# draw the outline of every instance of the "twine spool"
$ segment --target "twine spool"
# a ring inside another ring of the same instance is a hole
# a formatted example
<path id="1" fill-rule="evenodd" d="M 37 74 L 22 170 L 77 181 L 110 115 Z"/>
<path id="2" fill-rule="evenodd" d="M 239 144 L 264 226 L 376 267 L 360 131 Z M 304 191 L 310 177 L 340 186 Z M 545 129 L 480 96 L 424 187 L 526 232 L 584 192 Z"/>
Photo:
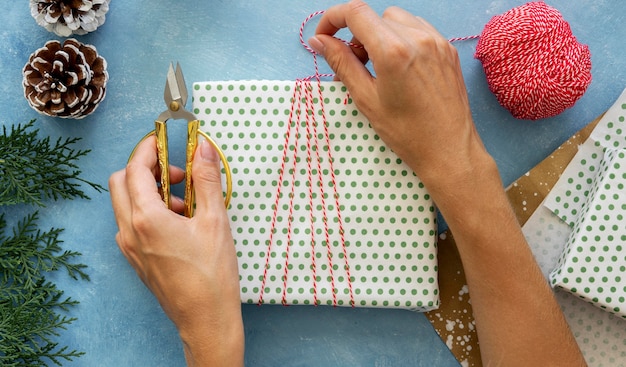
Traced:
<path id="1" fill-rule="evenodd" d="M 531 2 L 494 17 L 486 24 L 477 44 L 475 56 L 482 63 L 490 89 L 496 96 L 500 104 L 510 111 L 515 118 L 535 120 L 554 116 L 571 107 L 584 93 L 591 81 L 591 66 L 590 53 L 587 46 L 579 43 L 573 35 L 569 25 L 563 18 L 559 11 L 541 2 Z"/>

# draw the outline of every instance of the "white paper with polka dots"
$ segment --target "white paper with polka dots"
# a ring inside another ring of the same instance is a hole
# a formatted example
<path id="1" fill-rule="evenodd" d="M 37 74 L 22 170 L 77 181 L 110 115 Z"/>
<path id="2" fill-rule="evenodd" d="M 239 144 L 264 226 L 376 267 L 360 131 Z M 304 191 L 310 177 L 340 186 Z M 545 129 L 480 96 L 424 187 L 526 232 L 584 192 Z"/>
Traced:
<path id="1" fill-rule="evenodd" d="M 564 172 L 546 200 L 545 205 L 572 227 L 590 190 L 605 149 L 626 149 L 626 89 L 615 103 L 602 118 L 592 132 L 589 139 L 583 144 Z"/>
<path id="2" fill-rule="evenodd" d="M 562 220 L 570 226 L 574 226 L 575 222 L 582 210 L 586 199 L 591 189 L 597 169 L 602 160 L 604 153 L 603 148 L 592 139 L 587 139 L 583 144 L 579 146 L 578 152 L 566 168 L 553 189 L 546 199 L 544 205 L 551 210 Z"/>
<path id="3" fill-rule="evenodd" d="M 626 194 L 623 189 L 626 182 L 626 150 L 607 149 L 598 169 L 596 177 L 574 226 L 566 247 L 558 261 L 557 268 L 550 274 L 551 284 L 569 291 L 601 308 L 626 319 L 626 247 L 626 219 Z"/>
<path id="4" fill-rule="evenodd" d="M 551 277 L 551 285 L 562 287 L 601 308 L 626 318 L 626 221 L 623 220 L 626 215 L 626 197 L 623 192 L 626 181 L 626 162 L 622 161 L 626 146 L 626 91 L 599 122 L 587 141 L 582 145 L 546 199 L 544 204 L 564 221 L 574 229 L 568 240 L 567 245 Z"/>
<path id="5" fill-rule="evenodd" d="M 556 297 L 572 332 L 585 357 L 586 361 L 590 367 L 626 367 L 626 321 L 587 302 L 570 292 L 557 288 L 555 290 Z M 547 278 L 557 264 L 558 259 L 565 247 L 572 230 L 566 223 L 562 221 L 551 211 L 544 206 L 539 206 L 525 224 L 523 230 L 527 240 L 544 274 Z"/>
<path id="6" fill-rule="evenodd" d="M 623 297 L 626 293 L 623 289 L 625 272 L 618 269 L 625 264 L 623 244 L 620 249 L 621 263 L 617 267 L 606 263 L 605 249 L 596 247 L 594 252 L 589 251 L 581 255 L 577 246 L 572 247 L 570 242 L 576 238 L 573 228 L 584 209 L 584 205 L 594 185 L 595 176 L 604 157 L 604 148 L 623 149 L 626 111 L 626 89 L 597 125 L 590 137 L 580 148 L 543 204 L 536 210 L 523 227 L 524 233 L 544 274 L 548 278 L 552 272 L 559 268 L 558 259 L 566 258 L 567 250 L 578 257 L 578 265 L 587 262 L 587 258 L 603 256 L 605 260 L 591 265 L 591 272 L 586 269 L 585 274 L 594 273 L 594 267 L 613 267 L 609 273 L 613 278 L 602 279 L 603 275 L 593 282 L 583 285 L 582 289 L 603 283 L 603 293 L 610 293 L 613 286 L 615 291 L 611 300 Z M 626 321 L 618 315 L 604 310 L 583 299 L 575 292 L 554 288 L 559 303 L 589 366 L 598 367 L 626 367 Z M 604 236 L 610 235 L 614 237 L 624 235 L 624 230 L 617 231 L 607 230 L 605 225 Z M 624 209 L 613 215 L 616 220 L 618 214 L 624 215 Z M 568 274 L 567 265 L 559 267 Z M 617 184 L 626 183 L 623 177 Z M 590 219 L 592 214 L 585 212 Z M 596 225 L 589 229 L 600 228 Z M 591 209 L 597 209 L 592 204 Z M 624 225 L 623 221 L 617 225 Z"/>
<path id="7" fill-rule="evenodd" d="M 351 291 L 356 306 L 403 308 L 422 312 L 438 307 L 435 207 L 417 176 L 375 135 L 367 120 L 355 107 L 342 84 L 338 82 L 322 82 L 324 111 L 327 118 L 336 187 L 339 197 L 340 214 L 336 210 L 327 146 L 323 130 L 317 82 L 311 82 L 318 125 L 317 133 L 307 134 L 305 121 L 301 121 L 298 141 L 294 138 L 296 126 L 292 124 L 279 205 L 263 295 L 263 303 L 314 304 L 315 294 L 320 305 L 351 306 Z M 228 158 L 233 177 L 233 197 L 228 211 L 235 240 L 240 270 L 241 300 L 246 303 L 258 303 L 263 280 L 275 199 L 295 85 L 294 81 L 224 81 L 195 83 L 193 89 L 193 111 L 201 121 L 202 128 L 216 141 Z M 348 263 L 347 268 L 340 234 L 338 214 L 342 217 Z M 307 136 L 312 138 L 311 145 L 320 149 L 310 149 L 312 166 L 310 176 L 307 161 Z M 317 167 L 318 160 L 323 174 L 324 205 L 321 200 Z M 328 209 L 328 232 L 323 228 L 323 205 Z M 311 216 L 309 182 L 313 183 L 313 204 L 315 210 Z M 294 150 L 297 146 L 295 180 L 292 180 Z M 329 257 L 326 245 L 326 231 L 331 244 Z M 294 193 L 292 206 L 289 199 L 292 188 Z M 293 208 L 291 230 L 288 218 Z M 312 231 L 316 242 L 312 247 Z M 302 99 L 302 111 L 307 103 Z M 289 234 L 291 246 L 287 247 Z M 333 298 L 333 283 L 336 290 Z"/>

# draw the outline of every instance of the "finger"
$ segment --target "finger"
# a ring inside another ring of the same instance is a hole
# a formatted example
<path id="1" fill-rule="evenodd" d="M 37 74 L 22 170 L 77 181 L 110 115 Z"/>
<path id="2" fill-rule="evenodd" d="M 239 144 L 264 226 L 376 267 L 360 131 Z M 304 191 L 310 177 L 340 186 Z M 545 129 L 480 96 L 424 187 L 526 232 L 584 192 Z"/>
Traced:
<path id="1" fill-rule="evenodd" d="M 109 191 L 115 218 L 118 228 L 122 228 L 125 224 L 130 222 L 130 206 L 131 208 L 130 200 L 126 186 L 125 170 L 121 170 L 112 174 L 109 179 Z"/>
<path id="2" fill-rule="evenodd" d="M 155 182 L 160 182 L 160 169 L 158 163 L 155 136 L 149 136 L 136 147 L 134 154 L 129 163 L 138 162 L 143 165 L 150 166 L 153 173 Z M 184 180 L 185 172 L 182 168 L 170 164 L 169 168 L 170 184 L 176 184 L 181 182 Z"/>
<path id="3" fill-rule="evenodd" d="M 171 201 L 171 210 L 179 214 L 183 214 L 184 212 L 185 207 L 184 200 L 177 196 L 173 196 L 172 194 Z"/>
<path id="4" fill-rule="evenodd" d="M 351 41 L 350 42 L 350 46 L 352 51 L 362 64 L 366 64 L 369 60 L 369 57 L 363 46 L 363 45 L 356 37 L 352 37 Z"/>
<path id="5" fill-rule="evenodd" d="M 174 195 L 171 191 L 170 194 L 170 200 L 171 210 L 181 215 L 184 211 L 184 201 L 181 197 Z M 159 195 L 163 198 L 163 191 L 161 187 L 158 188 Z"/>
<path id="6" fill-rule="evenodd" d="M 160 172 L 156 150 L 156 136 L 150 136 L 138 145 L 131 160 L 133 164 L 137 163 L 149 166 L 152 165 L 153 178 L 155 183 L 160 183 Z M 185 179 L 185 170 L 177 166 L 170 165 L 169 170 L 170 184 L 173 185 L 180 183 Z M 177 213 L 181 214 L 184 210 L 183 200 L 172 195 L 171 202 L 172 210 Z M 156 185 L 159 196 L 162 197 L 162 190 Z M 130 167 L 134 171 L 134 167 Z"/>
<path id="7" fill-rule="evenodd" d="M 370 72 L 366 69 L 361 60 L 351 49 L 351 48 L 339 40 L 327 35 L 317 35 L 308 42 L 315 48 L 323 48 L 323 56 L 328 64 L 338 77 L 354 95 L 360 91 L 367 92 L 363 94 L 368 94 L 372 86 L 373 78 Z M 316 42 L 320 43 L 316 47 Z"/>
<path id="8" fill-rule="evenodd" d="M 316 29 L 316 35 L 324 34 L 333 36 L 339 29 L 348 27 L 356 39 L 359 39 L 367 50 L 371 47 L 372 49 L 376 46 L 380 39 L 378 32 L 372 32 L 372 29 L 379 30 L 383 28 L 382 20 L 367 4 L 360 0 L 356 0 L 329 8 L 324 14 L 320 20 Z"/>
<path id="9" fill-rule="evenodd" d="M 368 5 L 358 0 L 335 6 L 328 9 L 321 18 L 317 28 L 315 37 L 322 49 L 322 54 L 339 79 L 345 84 L 359 109 L 367 115 L 378 98 L 375 86 L 376 80 L 362 63 L 369 58 L 374 62 L 377 58 L 376 54 L 384 51 L 385 41 L 390 38 L 396 37 L 395 32 L 388 27 L 383 19 L 376 14 Z M 358 51 L 350 48 L 341 41 L 332 37 L 338 30 L 345 27 L 349 28 L 358 44 L 363 45 L 363 49 Z"/>
<path id="10" fill-rule="evenodd" d="M 109 179 L 109 189 L 111 196 L 113 210 L 117 225 L 119 229 L 115 237 L 116 243 L 121 252 L 131 265 L 136 269 L 137 263 L 136 257 L 131 247 L 135 243 L 134 232 L 131 221 L 132 214 L 130 200 L 126 186 L 125 170 L 120 170 L 111 175 Z"/>
<path id="11" fill-rule="evenodd" d="M 170 183 L 173 184 L 177 184 L 181 182 L 185 179 L 185 170 L 177 166 L 170 165 Z M 160 181 L 160 177 L 155 175 L 155 179 Z"/>
<path id="12" fill-rule="evenodd" d="M 161 196 L 158 191 L 157 185 L 155 183 L 155 172 L 157 165 L 157 156 L 156 139 L 154 136 L 150 136 L 138 145 L 132 158 L 129 162 L 126 168 L 126 184 L 131 205 L 133 210 L 140 209 L 144 209 L 154 206 L 156 201 L 162 204 Z"/>
<path id="13" fill-rule="evenodd" d="M 369 60 L 369 57 L 362 44 L 356 37 L 352 37 L 348 45 L 353 53 L 362 65 L 366 65 Z M 340 81 L 341 79 L 337 72 L 335 72 L 334 81 Z M 371 74 L 368 72 L 363 74 L 363 78 L 371 78 Z M 345 76 L 345 72 L 341 71 L 338 73 Z M 354 66 L 356 71 L 359 66 Z M 336 62 L 330 61 L 329 64 Z M 332 55 L 328 57 L 332 59 Z M 335 68 L 339 68 L 337 65 Z M 332 54 L 332 50 L 330 53 Z"/>
<path id="14" fill-rule="evenodd" d="M 192 169 L 192 177 L 194 185 L 196 204 L 196 210 L 195 217 L 201 217 L 217 210 L 225 211 L 221 180 L 220 160 L 217 152 L 213 146 L 208 141 L 203 140 L 200 144 L 195 152 Z"/>
<path id="15" fill-rule="evenodd" d="M 150 137 L 139 144 L 132 158 L 125 169 L 117 172 L 111 176 L 110 181 L 111 196 L 114 212 L 119 229 L 129 233 L 133 232 L 132 226 L 133 202 L 136 197 L 138 192 L 141 194 L 150 192 L 158 194 L 158 189 L 155 183 L 154 178 L 153 169 L 156 165 L 156 155 L 150 147 L 155 147 L 154 137 Z M 142 177 L 143 184 L 140 189 L 135 188 L 134 192 L 131 183 L 137 181 L 137 175 Z"/>
<path id="16" fill-rule="evenodd" d="M 170 165 L 170 170 L 169 174 L 170 178 L 170 186 L 178 184 L 182 182 L 185 178 L 185 170 L 175 166 Z M 175 196 L 170 192 L 171 197 L 170 198 L 171 210 L 181 215 L 184 211 L 184 201 L 179 197 Z M 163 189 L 160 185 L 160 173 L 158 169 L 155 175 L 155 183 L 157 184 L 159 195 L 163 198 Z"/>
<path id="17" fill-rule="evenodd" d="M 156 138 L 154 135 L 150 135 L 140 142 L 136 147 L 134 153 L 132 157 L 129 161 L 129 163 L 138 162 L 142 164 L 150 167 L 151 169 L 157 167 L 157 153 Z"/>

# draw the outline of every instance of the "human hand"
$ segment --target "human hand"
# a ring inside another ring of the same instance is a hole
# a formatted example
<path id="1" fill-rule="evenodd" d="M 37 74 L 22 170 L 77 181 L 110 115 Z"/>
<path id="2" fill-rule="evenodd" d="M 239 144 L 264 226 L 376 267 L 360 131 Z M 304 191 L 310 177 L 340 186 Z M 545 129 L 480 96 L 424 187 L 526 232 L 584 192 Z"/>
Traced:
<path id="1" fill-rule="evenodd" d="M 175 213 L 183 210 L 183 202 L 175 197 L 172 201 L 173 211 L 169 210 L 163 202 L 156 185 L 157 165 L 156 142 L 153 136 L 141 143 L 126 168 L 113 174 L 109 181 L 112 203 L 119 231 L 115 237 L 120 249 L 146 286 L 153 292 L 163 309 L 176 326 L 185 346 L 185 354 L 189 365 L 243 365 L 243 329 L 239 291 L 239 281 L 237 261 L 233 240 L 224 206 L 218 155 L 211 145 L 204 141 L 199 145 L 194 158 L 192 175 L 196 192 L 196 210 L 194 218 L 187 218 Z M 173 184 L 183 180 L 185 171 L 173 166 L 170 173 Z"/>
<path id="2" fill-rule="evenodd" d="M 321 19 L 314 37 L 309 40 L 309 45 L 325 58 L 338 77 L 347 87 L 359 110 L 365 114 L 378 134 L 395 153 L 412 168 L 429 189 L 442 187 L 449 178 L 451 183 L 459 181 L 451 176 L 471 174 L 475 167 L 490 159 L 486 153 L 474 126 L 456 49 L 427 22 L 397 7 L 388 8 L 380 17 L 363 1 L 350 1 L 327 10 Z M 338 30 L 347 26 L 354 36 L 353 43 L 363 45 L 363 49 L 350 47 L 341 41 L 332 37 Z M 363 65 L 368 59 L 372 61 L 375 77 Z"/>
<path id="3" fill-rule="evenodd" d="M 505 194 L 494 160 L 486 151 L 474 127 L 456 49 L 429 24 L 422 19 L 396 7 L 388 8 L 380 18 L 364 1 L 355 0 L 330 8 L 325 12 L 309 45 L 325 58 L 338 77 L 346 86 L 360 111 L 364 113 L 378 134 L 423 181 L 454 234 L 472 299 L 472 307 L 480 340 L 482 360 L 487 365 L 553 365 L 584 366 L 585 362 L 554 297 L 529 248 Z M 353 43 L 364 47 L 355 49 L 332 37 L 338 30 L 349 27 L 354 37 Z M 372 61 L 375 77 L 363 65 L 368 59 Z"/>

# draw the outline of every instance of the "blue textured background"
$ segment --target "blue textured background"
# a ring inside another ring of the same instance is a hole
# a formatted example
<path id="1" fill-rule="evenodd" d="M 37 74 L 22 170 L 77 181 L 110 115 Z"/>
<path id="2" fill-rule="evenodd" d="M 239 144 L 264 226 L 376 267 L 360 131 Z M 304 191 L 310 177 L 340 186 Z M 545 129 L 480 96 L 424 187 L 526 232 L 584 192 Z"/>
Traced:
<path id="1" fill-rule="evenodd" d="M 213 0 L 163 1 L 113 0 L 105 24 L 92 34 L 77 37 L 80 41 L 95 45 L 108 62 L 109 80 L 106 98 L 94 115 L 83 120 L 71 121 L 40 116 L 29 107 L 22 94 L 21 71 L 30 54 L 55 35 L 38 26 L 30 15 L 28 0 L 5 2 L 0 13 L 0 123 L 8 125 L 36 118 L 43 135 L 83 137 L 78 147 L 93 150 L 80 164 L 85 178 L 105 185 L 112 171 L 122 168 L 132 147 L 149 129 L 163 107 L 162 96 L 165 75 L 169 61 L 180 61 L 190 88 L 193 81 L 241 79 L 292 79 L 313 74 L 312 57 L 298 44 L 299 23 L 310 13 L 329 7 L 335 1 L 268 1 Z M 93 200 L 51 203 L 41 211 L 41 227 L 64 227 L 65 247 L 83 252 L 82 261 L 89 265 L 90 282 L 75 282 L 60 276 L 56 279 L 67 294 L 82 302 L 71 313 L 79 319 L 61 336 L 61 342 L 88 353 L 71 366 L 182 366 L 184 360 L 175 329 L 117 249 L 114 239 L 116 229 L 108 195 L 88 191 Z M 423 315 L 406 311 L 363 309 L 336 309 L 321 307 L 244 306 L 248 366 L 288 366 L 453 366 L 458 365 Z M 580 41 L 589 45 L 592 53 L 593 83 L 575 107 L 554 118 L 535 122 L 514 120 L 489 91 L 480 63 L 473 59 L 475 40 L 457 44 L 478 130 L 499 166 L 506 185 L 528 170 L 579 129 L 608 108 L 626 85 L 626 57 L 624 50 L 626 35 L 626 9 L 620 0 L 555 0 L 547 2 L 561 11 Z M 477 34 L 491 17 L 525 2 L 521 1 L 486 0 L 462 1 L 448 0 L 370 1 L 378 12 L 395 3 L 427 19 L 448 38 Z M 0 210 L 18 218 L 31 208 L 13 207 Z M 170 126 L 171 139 L 184 139 L 184 129 Z"/>

